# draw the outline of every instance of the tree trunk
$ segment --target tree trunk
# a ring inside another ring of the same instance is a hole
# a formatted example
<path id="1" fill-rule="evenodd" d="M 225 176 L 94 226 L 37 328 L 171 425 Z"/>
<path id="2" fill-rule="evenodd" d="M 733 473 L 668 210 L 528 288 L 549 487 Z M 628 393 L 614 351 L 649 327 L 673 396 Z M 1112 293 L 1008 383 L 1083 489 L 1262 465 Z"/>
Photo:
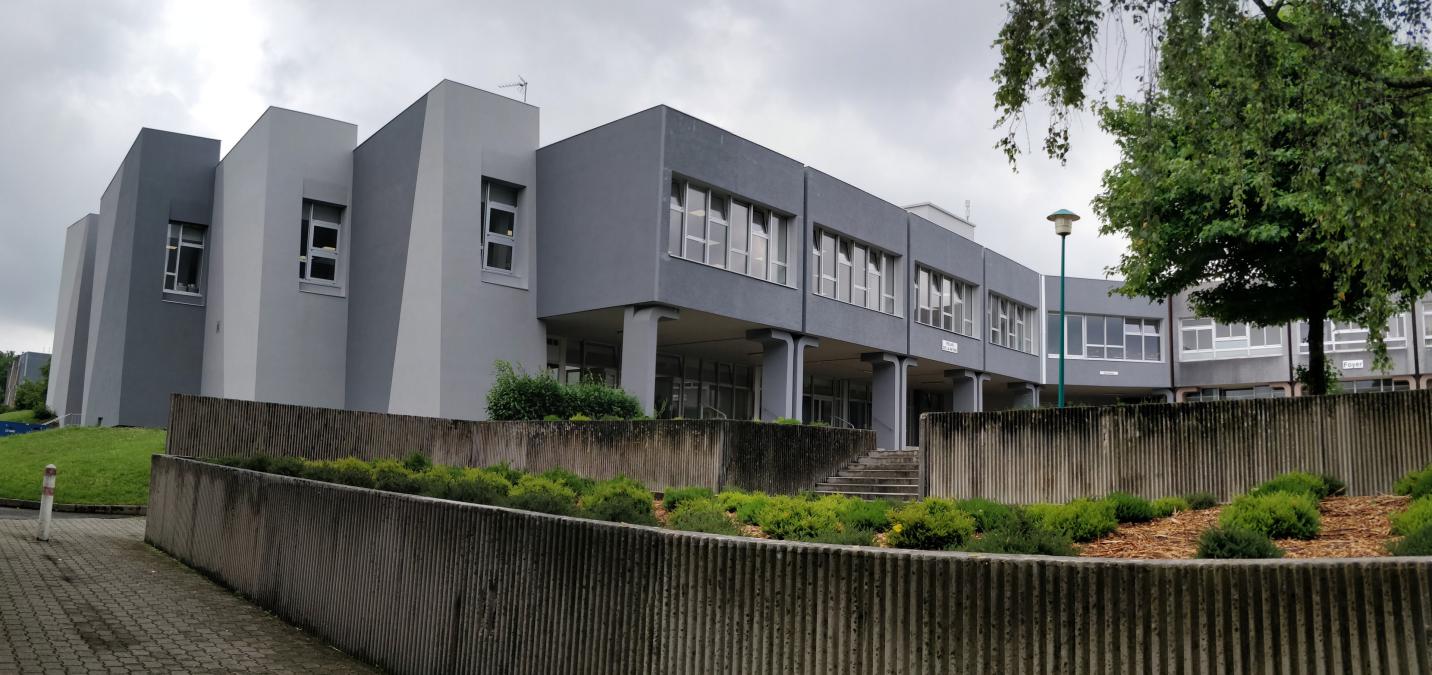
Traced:
<path id="1" fill-rule="evenodd" d="M 1308 317 L 1309 325 L 1309 352 L 1308 375 L 1306 384 L 1309 390 L 1307 393 L 1314 395 L 1326 395 L 1328 391 L 1328 382 L 1327 361 L 1324 344 L 1326 312 L 1321 312 L 1316 316 Z"/>

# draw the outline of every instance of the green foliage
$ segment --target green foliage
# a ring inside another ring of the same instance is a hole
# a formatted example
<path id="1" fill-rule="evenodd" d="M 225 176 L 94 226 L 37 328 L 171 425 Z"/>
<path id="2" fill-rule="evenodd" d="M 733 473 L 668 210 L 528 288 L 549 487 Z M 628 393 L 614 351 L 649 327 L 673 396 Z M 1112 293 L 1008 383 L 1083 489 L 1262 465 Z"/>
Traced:
<path id="1" fill-rule="evenodd" d="M 485 470 L 496 474 L 502 477 L 510 483 L 515 484 L 526 474 L 522 471 L 511 467 L 506 461 L 504 461 L 484 468 Z"/>
<path id="2" fill-rule="evenodd" d="M 558 421 L 564 421 L 564 418 L 558 415 L 554 414 L 548 414 L 543 417 L 543 421 L 553 422 Z"/>
<path id="3" fill-rule="evenodd" d="M 1432 526 L 1424 526 L 1401 539 L 1396 541 L 1389 545 L 1388 549 L 1392 556 L 1432 556 Z"/>
<path id="4" fill-rule="evenodd" d="M 1217 497 L 1211 493 L 1205 492 L 1195 492 L 1185 495 L 1183 498 L 1193 510 L 1203 510 L 1217 506 L 1219 502 Z"/>
<path id="5" fill-rule="evenodd" d="M 304 469 L 305 462 L 302 458 L 293 456 L 281 456 L 271 458 L 267 464 L 266 470 L 273 474 L 296 477 L 302 477 Z"/>
<path id="6" fill-rule="evenodd" d="M 1270 539 L 1267 535 L 1261 532 L 1235 527 L 1215 527 L 1207 530 L 1200 536 L 1196 557 L 1203 559 L 1258 559 L 1282 557 L 1283 553 Z"/>
<path id="7" fill-rule="evenodd" d="M 1267 494 L 1239 496 L 1221 512 L 1219 523 L 1226 528 L 1247 530 L 1260 533 L 1272 539 L 1293 538 L 1305 540 L 1315 538 L 1320 528 L 1320 517 L 1316 502 L 1311 495 L 1282 492 L 1275 492 Z"/>
<path id="8" fill-rule="evenodd" d="M 595 483 L 590 492 L 581 498 L 582 513 L 591 519 L 644 525 L 657 525 L 653 510 L 653 494 L 640 484 L 628 478 L 620 477 L 614 479 Z"/>
<path id="9" fill-rule="evenodd" d="M 428 486 L 445 485 L 446 492 L 444 498 L 476 504 L 495 505 L 508 505 L 509 501 L 508 497 L 514 490 L 513 484 L 503 475 L 489 470 L 470 468 L 449 471 L 446 482 L 439 479 L 427 483 Z M 436 469 L 423 475 L 436 478 Z"/>
<path id="10" fill-rule="evenodd" d="M 621 389 L 596 381 L 589 380 L 575 385 L 564 385 L 563 392 L 566 403 L 566 409 L 569 413 L 584 415 L 592 419 L 630 419 L 642 416 L 643 412 L 641 405 L 632 395 Z"/>
<path id="11" fill-rule="evenodd" d="M 956 507 L 974 518 L 977 532 L 989 532 L 1000 527 L 1013 524 L 1018 520 L 1019 515 L 1017 510 L 1013 507 L 983 498 L 956 499 Z"/>
<path id="12" fill-rule="evenodd" d="M 0 437 L 0 497 L 29 500 L 40 500 L 42 472 L 46 464 L 54 463 L 59 469 L 55 496 L 58 503 L 141 505 L 147 503 L 151 455 L 164 452 L 165 431 L 156 429 L 74 426 Z"/>
<path id="13" fill-rule="evenodd" d="M 579 496 L 590 494 L 597 482 L 561 468 L 553 468 L 539 474 L 540 476 L 554 481 L 567 487 Z"/>
<path id="14" fill-rule="evenodd" d="M 1404 510 L 1394 514 L 1390 517 L 1393 533 L 1403 535 L 1409 535 L 1419 530 L 1432 526 L 1432 496 L 1427 496 L 1415 500 Z"/>
<path id="15" fill-rule="evenodd" d="M 1347 494 L 1347 485 L 1345 481 L 1331 474 L 1323 473 L 1318 476 L 1323 482 L 1325 493 L 1324 497 L 1337 496 L 1342 496 Z"/>
<path id="16" fill-rule="evenodd" d="M 380 490 L 409 494 L 416 494 L 420 492 L 421 484 L 413 472 L 403 463 L 389 458 L 372 462 L 372 470 L 373 488 Z"/>
<path id="17" fill-rule="evenodd" d="M 714 499 L 713 491 L 708 488 L 699 486 L 687 486 L 685 487 L 677 487 L 668 489 L 663 496 L 663 507 L 668 511 L 674 511 L 683 502 L 693 499 Z"/>
<path id="18" fill-rule="evenodd" d="M 1425 496 L 1432 495 L 1432 463 L 1420 470 L 1415 470 L 1406 474 L 1395 483 L 1393 489 L 1394 494 L 1412 496 L 1415 500 Z"/>
<path id="19" fill-rule="evenodd" d="M 755 522 L 769 537 L 777 539 L 795 539 L 808 540 L 823 533 L 837 530 L 838 522 L 835 510 L 829 503 L 812 501 L 798 497 L 784 496 L 770 497 L 763 507 L 755 515 Z"/>
<path id="20" fill-rule="evenodd" d="M 786 417 L 778 417 L 772 423 L 783 425 L 800 425 L 803 423 L 798 419 Z"/>
<path id="21" fill-rule="evenodd" d="M 1155 511 L 1152 504 L 1149 500 L 1124 492 L 1112 492 L 1105 497 L 1105 501 L 1113 505 L 1116 519 L 1119 523 L 1136 523 L 1147 522 L 1155 517 Z"/>
<path id="22" fill-rule="evenodd" d="M 413 452 L 406 456 L 402 461 L 403 466 L 411 472 L 420 473 L 428 470 L 433 466 L 432 462 L 425 454 L 418 452 Z"/>
<path id="23" fill-rule="evenodd" d="M 525 475 L 517 482 L 510 492 L 508 498 L 509 505 L 515 508 L 557 515 L 572 515 L 576 512 L 577 496 L 573 490 L 552 480 L 533 475 Z"/>
<path id="24" fill-rule="evenodd" d="M 668 514 L 668 526 L 673 529 L 741 537 L 742 532 L 738 526 L 732 522 L 725 507 L 712 498 L 693 498 L 683 500 Z"/>
<path id="25" fill-rule="evenodd" d="M 17 386 L 15 400 L 15 408 L 21 410 L 30 410 L 34 411 L 36 419 L 42 421 L 52 419 L 56 416 L 46 407 L 46 401 L 48 382 L 48 366 L 44 366 L 44 377 L 36 379 L 24 381 Z"/>
<path id="26" fill-rule="evenodd" d="M 875 532 L 867 529 L 847 529 L 824 531 L 812 536 L 795 538 L 799 541 L 837 545 L 858 546 L 873 546 Z"/>
<path id="27" fill-rule="evenodd" d="M 1191 505 L 1186 499 L 1179 497 L 1164 497 L 1153 501 L 1151 505 L 1154 513 L 1154 518 L 1165 518 L 1179 512 L 1184 512 L 1193 510 Z"/>
<path id="28" fill-rule="evenodd" d="M 1311 496 L 1315 499 L 1322 499 L 1333 493 L 1333 489 L 1341 485 L 1341 481 L 1337 481 L 1337 485 L 1330 485 L 1323 476 L 1305 472 L 1288 472 L 1262 483 L 1250 490 L 1248 494 L 1258 496 L 1280 492 L 1292 494 L 1306 494 Z M 1340 486 L 1345 490 L 1345 485 Z"/>
<path id="29" fill-rule="evenodd" d="M 374 474 L 373 467 L 368 463 L 362 460 L 350 457 L 326 462 L 330 467 L 332 472 L 331 482 L 357 487 L 368 488 L 374 488 Z"/>
<path id="30" fill-rule="evenodd" d="M 572 415 L 569 419 L 569 421 L 576 422 L 584 422 L 593 421 L 593 418 L 589 416 L 584 414 L 579 413 Z"/>
<path id="31" fill-rule="evenodd" d="M 832 495 L 821 499 L 830 501 L 834 506 L 837 518 L 847 532 L 861 530 L 873 532 L 886 530 L 890 524 L 889 513 L 895 507 L 895 503 L 885 500 L 869 500 L 843 497 L 838 495 Z"/>
<path id="32" fill-rule="evenodd" d="M 892 524 L 887 537 L 888 544 L 895 547 L 928 550 L 939 550 L 962 545 L 972 537 L 975 529 L 975 519 L 959 509 L 953 500 L 934 498 L 905 504 L 890 514 Z"/>
<path id="33" fill-rule="evenodd" d="M 1035 526 L 1043 530 L 1068 537 L 1076 542 L 1088 542 L 1113 532 L 1118 526 L 1115 507 L 1112 503 L 1102 500 L 1077 499 L 1066 504 L 1035 504 L 1025 507 L 1024 511 Z"/>
<path id="34" fill-rule="evenodd" d="M 1052 532 L 1041 527 L 1029 516 L 1017 510 L 1011 510 L 1009 517 L 1001 520 L 981 537 L 970 541 L 958 549 L 966 552 L 1060 556 L 1075 556 L 1077 552 L 1068 536 L 1061 533 Z"/>
<path id="35" fill-rule="evenodd" d="M 563 385 L 546 373 L 532 375 L 513 367 L 511 363 L 500 360 L 494 363 L 496 378 L 487 395 L 487 416 L 493 420 L 535 420 L 554 415 L 564 418 L 570 414 L 564 394 Z"/>
<path id="36" fill-rule="evenodd" d="M 733 490 L 728 490 L 717 495 L 717 500 L 727 511 L 735 514 L 738 521 L 745 524 L 754 525 L 759 514 L 765 507 L 771 498 L 760 492 L 749 493 Z"/>

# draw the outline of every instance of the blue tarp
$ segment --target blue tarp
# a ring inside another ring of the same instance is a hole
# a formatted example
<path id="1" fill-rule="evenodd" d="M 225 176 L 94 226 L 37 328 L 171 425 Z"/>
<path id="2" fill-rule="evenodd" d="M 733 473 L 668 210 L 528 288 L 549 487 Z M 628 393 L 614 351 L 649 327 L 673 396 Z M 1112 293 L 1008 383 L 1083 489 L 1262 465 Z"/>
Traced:
<path id="1" fill-rule="evenodd" d="M 0 421 L 0 436 L 6 436 L 27 433 L 46 429 L 47 425 L 37 424 L 32 424 L 16 422 Z"/>

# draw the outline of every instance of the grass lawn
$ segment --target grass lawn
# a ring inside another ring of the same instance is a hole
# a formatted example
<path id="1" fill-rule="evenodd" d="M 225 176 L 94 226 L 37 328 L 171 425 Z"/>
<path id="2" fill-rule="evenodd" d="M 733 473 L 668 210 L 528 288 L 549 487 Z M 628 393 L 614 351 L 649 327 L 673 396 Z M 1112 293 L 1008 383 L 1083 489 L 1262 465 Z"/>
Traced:
<path id="1" fill-rule="evenodd" d="M 111 504 L 147 504 L 150 455 L 163 452 L 166 432 L 160 429 L 71 427 L 22 434 L 0 438 L 0 497 L 31 500 L 39 500 L 44 466 L 51 463 L 57 465 L 56 503 Z"/>
<path id="2" fill-rule="evenodd" d="M 0 414 L 0 421 L 8 422 L 29 423 L 34 423 L 36 420 L 33 410 L 18 410 L 11 412 Z"/>

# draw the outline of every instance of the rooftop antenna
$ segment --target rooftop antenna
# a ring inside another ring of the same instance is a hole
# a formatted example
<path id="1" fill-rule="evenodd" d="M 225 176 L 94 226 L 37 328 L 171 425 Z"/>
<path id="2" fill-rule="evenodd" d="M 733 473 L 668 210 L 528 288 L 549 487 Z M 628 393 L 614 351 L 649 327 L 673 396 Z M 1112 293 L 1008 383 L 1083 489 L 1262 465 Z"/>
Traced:
<path id="1" fill-rule="evenodd" d="M 499 85 L 499 88 L 511 88 L 516 87 L 521 89 L 522 99 L 524 103 L 527 101 L 527 92 L 528 82 L 519 74 L 517 83 L 515 82 Z"/>
<path id="2" fill-rule="evenodd" d="M 965 201 L 965 220 L 970 223 L 971 213 L 971 200 L 967 199 Z"/>

